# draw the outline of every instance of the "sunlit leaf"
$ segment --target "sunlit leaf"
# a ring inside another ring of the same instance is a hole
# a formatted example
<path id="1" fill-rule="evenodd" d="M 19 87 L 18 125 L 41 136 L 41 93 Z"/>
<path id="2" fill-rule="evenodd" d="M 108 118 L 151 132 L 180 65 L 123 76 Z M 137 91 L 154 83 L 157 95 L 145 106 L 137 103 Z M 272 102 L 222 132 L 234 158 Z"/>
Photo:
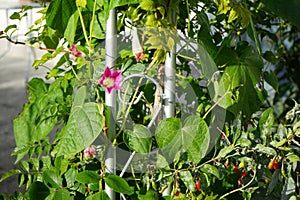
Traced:
<path id="1" fill-rule="evenodd" d="M 112 174 L 105 177 L 105 182 L 110 188 L 119 193 L 127 194 L 129 195 L 133 194 L 134 191 L 133 190 L 126 181 L 122 178 L 116 175 L 112 175 Z"/>
<path id="2" fill-rule="evenodd" d="M 100 178 L 99 174 L 96 173 L 98 172 L 87 170 L 82 172 L 81 172 L 76 175 L 76 181 L 78 181 L 78 182 L 86 184 L 91 183 L 95 183 L 99 182 Z"/>
<path id="3" fill-rule="evenodd" d="M 62 130 L 58 137 L 59 141 L 55 147 L 52 153 L 57 155 L 57 156 L 80 152 L 88 146 L 90 146 L 99 135 L 101 133 L 103 126 L 102 114 L 99 110 L 98 104 L 93 102 L 84 103 L 86 92 L 86 87 L 81 87 L 77 92 L 74 100 L 69 119 L 66 126 Z"/>
<path id="4" fill-rule="evenodd" d="M 179 174 L 180 179 L 182 180 L 185 185 L 190 191 L 194 191 L 196 190 L 195 186 L 195 182 L 194 179 L 191 174 L 190 171 L 181 171 Z"/>
<path id="5" fill-rule="evenodd" d="M 205 164 L 200 168 L 202 172 L 208 173 L 213 175 L 217 177 L 219 180 L 220 176 L 218 169 L 214 166 L 209 164 Z"/>
<path id="6" fill-rule="evenodd" d="M 142 125 L 137 124 L 137 125 L 134 126 L 133 131 L 127 130 L 123 135 L 124 141 L 129 148 L 139 153 L 149 153 L 151 149 L 152 143 L 152 137 L 151 133 L 148 128 Z"/>
<path id="7" fill-rule="evenodd" d="M 66 26 L 67 28 L 68 22 L 73 13 L 77 10 L 76 5 L 73 0 L 54 0 L 53 2 L 52 0 L 47 10 L 46 18 L 46 22 L 48 26 L 54 29 L 59 31 L 60 33 L 64 33 Z"/>

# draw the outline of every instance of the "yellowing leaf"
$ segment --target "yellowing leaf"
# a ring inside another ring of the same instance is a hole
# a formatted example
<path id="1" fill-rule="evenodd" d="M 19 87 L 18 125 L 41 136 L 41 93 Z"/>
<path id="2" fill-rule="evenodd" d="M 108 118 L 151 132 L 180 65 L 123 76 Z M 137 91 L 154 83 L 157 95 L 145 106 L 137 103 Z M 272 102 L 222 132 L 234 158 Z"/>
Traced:
<path id="1" fill-rule="evenodd" d="M 85 8 L 87 3 L 86 0 L 76 0 L 76 5 L 79 7 Z"/>
<path id="2" fill-rule="evenodd" d="M 230 4 L 230 0 L 216 0 L 216 2 L 218 5 L 218 14 L 225 14 L 231 9 Z"/>
<path id="3" fill-rule="evenodd" d="M 233 22 L 235 19 L 240 18 L 241 20 L 241 24 L 243 28 L 246 28 L 250 22 L 251 18 L 251 14 L 249 10 L 245 8 L 240 4 L 238 4 L 234 6 L 230 12 L 228 22 Z"/>
<path id="4" fill-rule="evenodd" d="M 152 11 L 156 9 L 155 2 L 151 0 L 143 0 L 140 4 L 141 9 L 148 11 Z"/>
<path id="5" fill-rule="evenodd" d="M 229 16 L 228 21 L 230 24 L 232 22 L 239 17 L 239 15 L 237 11 L 237 9 L 233 9 L 235 8 L 231 9 Z"/>

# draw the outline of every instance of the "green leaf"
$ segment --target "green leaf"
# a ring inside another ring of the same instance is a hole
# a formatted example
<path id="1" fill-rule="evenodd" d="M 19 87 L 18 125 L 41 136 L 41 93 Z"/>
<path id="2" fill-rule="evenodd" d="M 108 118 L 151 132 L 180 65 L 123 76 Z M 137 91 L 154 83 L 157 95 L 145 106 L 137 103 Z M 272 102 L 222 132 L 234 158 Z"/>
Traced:
<path id="1" fill-rule="evenodd" d="M 29 190 L 29 198 L 32 200 L 40 200 L 44 199 L 50 194 L 50 190 L 44 185 L 44 183 L 37 181 L 38 182 L 34 182 L 31 186 Z"/>
<path id="2" fill-rule="evenodd" d="M 271 108 L 267 108 L 262 114 L 259 120 L 259 128 L 261 137 L 263 140 L 264 144 L 266 144 L 266 141 L 270 134 L 271 129 L 274 123 L 274 110 Z"/>
<path id="3" fill-rule="evenodd" d="M 105 178 L 105 182 L 110 188 L 119 193 L 127 194 L 130 195 L 134 193 L 133 189 L 132 189 L 124 179 L 116 175 L 111 174 L 106 177 Z"/>
<path id="4" fill-rule="evenodd" d="M 296 191 L 296 185 L 294 180 L 293 177 L 289 176 L 285 181 L 285 183 L 283 187 L 283 189 L 281 193 L 282 193 L 282 198 L 280 199 L 285 200 L 289 200 L 291 196 L 292 197 L 295 193 Z"/>
<path id="5" fill-rule="evenodd" d="M 233 9 L 235 8 L 231 9 L 228 17 L 228 22 L 231 23 L 232 22 L 239 17 L 239 12 L 238 14 L 237 9 Z"/>
<path id="6" fill-rule="evenodd" d="M 180 119 L 176 118 L 168 118 L 161 121 L 156 129 L 156 133 L 155 136 L 157 143 L 159 147 L 162 152 L 162 154 L 166 159 L 168 161 L 173 161 L 174 158 L 176 154 L 179 150 L 181 145 L 181 143 L 178 139 L 177 133 L 178 131 L 181 127 Z"/>
<path id="7" fill-rule="evenodd" d="M 104 9 L 106 13 L 106 19 L 107 19 L 109 15 L 109 11 L 114 8 L 117 7 L 126 5 L 135 4 L 141 3 L 144 0 L 104 0 Z"/>
<path id="8" fill-rule="evenodd" d="M 248 138 L 239 138 L 236 143 L 236 145 L 238 145 L 242 147 L 251 147 L 252 143 L 251 142 Z"/>
<path id="9" fill-rule="evenodd" d="M 155 2 L 152 0 L 143 0 L 140 4 L 141 9 L 142 9 L 146 11 L 154 11 L 156 8 Z"/>
<path id="10" fill-rule="evenodd" d="M 272 51 L 267 51 L 262 54 L 262 55 L 264 59 L 273 64 L 276 64 L 277 60 L 275 56 Z"/>
<path id="11" fill-rule="evenodd" d="M 224 0 L 216 0 L 216 2 L 218 6 L 218 14 L 225 14 L 231 9 L 230 5 L 230 1 Z"/>
<path id="12" fill-rule="evenodd" d="M 139 193 L 138 195 L 138 199 L 152 200 L 156 200 L 159 199 L 158 194 L 155 190 L 151 189 L 150 189 L 145 193 L 147 194 L 143 194 Z"/>
<path id="13" fill-rule="evenodd" d="M 17 25 L 13 24 L 8 26 L 7 26 L 4 31 L 5 32 L 7 32 L 11 29 L 16 30 L 17 29 Z"/>
<path id="14" fill-rule="evenodd" d="M 75 168 L 70 168 L 64 175 L 66 182 L 67 182 L 67 186 L 69 186 L 69 187 L 73 185 L 74 185 L 74 183 L 76 179 L 77 174 L 78 174 L 77 170 L 73 169 Z"/>
<path id="15" fill-rule="evenodd" d="M 92 33 L 92 37 L 94 37 L 98 39 L 104 39 L 105 37 L 106 26 L 104 25 L 106 25 L 105 22 L 106 24 L 105 17 L 105 13 L 103 12 L 99 12 L 101 13 L 98 13 L 96 17 L 97 17 L 97 20 L 94 21 Z"/>
<path id="16" fill-rule="evenodd" d="M 76 0 L 76 5 L 79 7 L 85 8 L 87 3 L 87 1 L 85 0 Z"/>
<path id="17" fill-rule="evenodd" d="M 220 175 L 218 170 L 215 166 L 208 164 L 204 164 L 200 169 L 201 171 L 208 174 L 208 173 L 213 175 L 217 177 L 219 179 L 220 179 Z"/>
<path id="18" fill-rule="evenodd" d="M 296 162 L 300 161 L 300 159 L 298 155 L 294 154 L 291 154 L 287 156 L 287 159 L 291 162 Z"/>
<path id="19" fill-rule="evenodd" d="M 88 170 L 81 172 L 77 174 L 76 178 L 76 182 L 77 180 L 78 182 L 86 184 L 91 183 L 96 183 L 100 181 L 100 177 L 98 173 L 94 171 L 93 171 Z"/>
<path id="20" fill-rule="evenodd" d="M 189 161 L 196 163 L 200 162 L 201 159 L 206 155 L 209 145 L 210 137 L 208 127 L 206 123 L 203 119 L 198 116 L 189 116 L 185 121 L 182 130 L 183 149 L 187 151 Z"/>
<path id="21" fill-rule="evenodd" d="M 271 194 L 277 184 L 278 184 L 280 176 L 280 171 L 278 168 L 273 174 L 271 181 L 269 184 L 269 186 L 267 190 L 267 195 Z"/>
<path id="22" fill-rule="evenodd" d="M 278 15 L 291 22 L 299 28 L 300 28 L 300 14 L 299 9 L 300 11 L 300 5 L 298 0 L 263 0 L 263 1 L 265 5 L 265 9 L 269 10 L 270 11 L 276 15 Z"/>
<path id="23" fill-rule="evenodd" d="M 70 44 L 74 43 L 74 40 L 76 33 L 78 22 L 79 16 L 78 11 L 75 11 L 71 16 L 69 20 L 65 30 L 64 35 L 66 39 L 69 43 Z"/>
<path id="24" fill-rule="evenodd" d="M 73 102 L 72 106 L 74 106 L 71 108 L 74 108 L 78 106 L 82 106 L 84 104 L 85 100 L 87 97 L 87 90 L 86 92 L 87 88 L 85 87 L 80 87 L 76 92 Z"/>
<path id="25" fill-rule="evenodd" d="M 219 102 L 220 107 L 226 108 L 234 114 L 237 115 L 241 111 L 246 118 L 250 118 L 253 113 L 258 110 L 264 99 L 264 93 L 257 88 L 257 86 L 260 82 L 261 75 L 261 71 L 263 63 L 258 54 L 254 51 L 253 47 L 249 46 L 248 43 L 241 42 L 237 45 L 236 52 L 236 56 L 238 59 L 231 62 L 232 66 L 226 67 L 219 83 L 215 85 L 215 90 L 214 101 Z M 232 62 L 235 61 L 236 63 Z"/>
<path id="26" fill-rule="evenodd" d="M 50 185 L 54 188 L 57 188 L 62 187 L 62 179 L 57 171 L 52 170 L 48 170 L 43 172 L 44 181 L 47 183 L 52 184 Z"/>
<path id="27" fill-rule="evenodd" d="M 18 12 L 14 12 L 10 17 L 10 19 L 15 20 L 20 20 L 21 18 L 20 14 Z"/>
<path id="28" fill-rule="evenodd" d="M 55 200 L 69 200 L 74 199 L 70 196 L 70 192 L 66 189 L 62 189 L 57 191 L 56 190 L 54 197 Z"/>
<path id="29" fill-rule="evenodd" d="M 152 136 L 150 130 L 146 127 L 142 125 L 138 124 L 136 124 L 133 129 L 133 131 L 127 130 L 123 135 L 124 141 L 128 147 L 132 150 L 136 151 L 138 153 L 149 153 L 151 149 L 152 143 Z"/>
<path id="30" fill-rule="evenodd" d="M 205 49 L 210 55 L 215 55 L 216 50 L 217 50 L 212 37 L 211 34 L 211 26 L 206 12 L 205 11 L 201 11 L 196 13 L 199 25 L 201 25 L 201 27 L 197 34 L 198 34 L 197 37 L 199 41 L 198 41 Z"/>
<path id="31" fill-rule="evenodd" d="M 157 161 L 156 166 L 158 169 L 163 168 L 168 168 L 169 164 L 166 159 L 165 157 L 164 157 L 160 154 L 158 154 L 157 157 Z"/>
<path id="32" fill-rule="evenodd" d="M 270 147 L 267 147 L 262 144 L 257 144 L 255 148 L 256 151 L 262 153 L 264 153 L 268 155 L 275 156 L 277 154 L 276 150 Z"/>
<path id="33" fill-rule="evenodd" d="M 19 170 L 15 169 L 11 169 L 11 170 L 5 172 L 2 176 L 0 180 L 0 182 L 1 182 L 10 177 L 16 175 L 21 174 L 23 173 Z"/>
<path id="34" fill-rule="evenodd" d="M 276 91 L 278 91 L 278 79 L 276 75 L 273 71 L 269 72 L 264 72 L 264 78 L 267 83 Z"/>
<path id="35" fill-rule="evenodd" d="M 184 182 L 185 186 L 191 191 L 194 192 L 196 190 L 195 186 L 195 182 L 193 178 L 193 177 L 189 171 L 181 171 L 179 174 L 180 179 Z"/>
<path id="36" fill-rule="evenodd" d="M 101 191 L 97 193 L 92 195 L 92 196 L 87 197 L 86 199 L 89 200 L 110 200 L 110 199 L 106 192 L 105 191 Z"/>
<path id="37" fill-rule="evenodd" d="M 21 159 L 30 149 L 30 147 L 34 147 L 34 143 L 43 140 L 47 140 L 47 136 L 52 130 L 55 126 L 58 120 L 57 108 L 58 104 L 64 104 L 64 94 L 61 87 L 60 82 L 60 78 L 50 84 L 46 84 L 42 79 L 34 78 L 28 83 L 29 103 L 25 105 L 21 114 L 14 121 L 14 132 L 16 143 L 18 150 L 22 149 L 22 153 L 18 154 L 17 161 Z"/>
<path id="38" fill-rule="evenodd" d="M 188 160 L 192 162 L 198 163 L 206 154 L 207 148 L 208 150 L 210 136 L 209 135 L 208 128 L 204 120 L 197 116 L 190 116 L 185 120 L 183 128 L 179 119 L 173 118 L 169 118 L 162 121 L 158 126 L 156 130 L 156 139 L 162 153 L 165 157 L 168 162 L 172 162 L 177 152 L 181 149 L 188 154 Z"/>
<path id="39" fill-rule="evenodd" d="M 218 154 L 217 158 L 224 158 L 230 153 L 234 150 L 234 146 L 232 145 L 228 146 L 227 146 L 220 150 L 219 154 Z"/>
<path id="40" fill-rule="evenodd" d="M 30 169 L 29 164 L 27 161 L 21 161 L 19 164 L 20 169 L 24 172 L 29 172 Z"/>
<path id="41" fill-rule="evenodd" d="M 46 17 L 46 24 L 53 29 L 57 30 L 61 33 L 64 33 L 67 26 L 69 20 L 75 11 L 77 10 L 76 5 L 73 0 L 52 0 L 47 10 Z"/>
<path id="42" fill-rule="evenodd" d="M 99 109 L 98 104 L 93 102 L 85 103 L 84 102 L 86 95 L 86 87 L 81 87 L 77 92 L 75 96 L 70 115 L 69 119 L 66 126 L 60 132 L 58 137 L 59 141 L 52 152 L 52 154 L 56 154 L 59 156 L 73 153 L 77 153 L 81 151 L 92 144 L 94 141 L 100 134 L 103 127 L 102 113 L 100 113 Z"/>

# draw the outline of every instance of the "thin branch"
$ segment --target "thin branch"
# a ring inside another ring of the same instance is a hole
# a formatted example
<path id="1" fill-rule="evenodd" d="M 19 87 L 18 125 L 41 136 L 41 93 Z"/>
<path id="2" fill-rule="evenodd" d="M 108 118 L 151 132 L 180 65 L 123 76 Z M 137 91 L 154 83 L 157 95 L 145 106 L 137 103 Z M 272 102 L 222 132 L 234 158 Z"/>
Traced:
<path id="1" fill-rule="evenodd" d="M 51 52 L 55 52 L 56 50 L 57 49 L 53 49 L 44 47 L 37 46 L 39 47 L 32 45 L 24 43 L 26 42 L 22 42 L 15 40 L 17 41 L 12 40 L 10 37 L 6 37 L 7 40 L 11 43 L 19 45 L 22 45 L 34 48 L 41 50 L 49 51 Z M 61 52 L 69 52 L 69 50 L 61 50 Z"/>
<path id="2" fill-rule="evenodd" d="M 251 180 L 245 185 L 241 187 L 231 191 L 225 194 L 219 198 L 220 200 L 231 194 L 236 192 L 241 191 L 247 187 L 253 182 L 256 177 L 256 168 L 255 168 L 253 176 Z"/>

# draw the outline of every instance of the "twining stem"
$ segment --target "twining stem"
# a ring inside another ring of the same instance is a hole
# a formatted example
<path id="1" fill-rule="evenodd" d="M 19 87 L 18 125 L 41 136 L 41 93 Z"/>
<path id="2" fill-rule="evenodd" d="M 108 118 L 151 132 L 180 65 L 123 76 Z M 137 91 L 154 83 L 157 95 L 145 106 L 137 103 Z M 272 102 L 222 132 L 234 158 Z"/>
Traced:
<path id="1" fill-rule="evenodd" d="M 81 80 L 80 79 L 77 74 L 75 70 L 74 69 L 74 68 L 71 64 L 71 69 L 75 76 L 77 80 Z"/>
<path id="2" fill-rule="evenodd" d="M 38 46 L 38 47 L 28 43 L 22 42 L 15 40 L 15 41 L 10 38 L 12 37 L 6 36 L 8 37 L 4 37 L 11 43 L 15 44 L 19 45 L 18 44 L 30 47 L 37 49 L 42 50 L 53 52 L 55 52 L 57 49 L 46 48 Z M 70 52 L 67 50 L 61 50 L 61 52 Z"/>
<path id="3" fill-rule="evenodd" d="M 131 102 L 129 104 L 123 119 L 122 122 L 122 124 L 118 132 L 115 137 L 115 138 L 113 142 L 114 146 L 116 143 L 116 138 L 121 134 L 123 129 L 125 125 L 126 119 L 129 114 L 131 108 L 134 103 L 135 99 L 137 96 L 137 94 L 141 85 L 143 78 L 140 78 L 135 90 L 134 94 L 133 94 Z M 147 73 L 154 65 L 154 63 L 150 64 L 144 73 L 144 74 L 148 74 Z"/>
<path id="4" fill-rule="evenodd" d="M 188 17 L 187 30 L 188 34 L 190 31 L 190 23 L 191 25 L 190 15 L 189 4 L 188 0 L 186 0 L 187 15 Z"/>
<path id="5" fill-rule="evenodd" d="M 135 100 L 135 96 L 136 97 L 139 90 L 139 88 L 142 82 L 143 78 L 140 78 L 138 83 L 136 87 L 136 89 L 134 93 L 131 101 L 127 109 L 123 119 L 122 122 L 122 124 L 118 132 L 115 137 L 114 142 L 113 140 L 113 144 L 116 144 L 116 138 L 121 134 L 123 129 L 125 125 L 126 119 L 129 114 L 131 108 Z"/>
<path id="6" fill-rule="evenodd" d="M 256 29 L 255 29 L 252 17 L 250 19 L 251 28 L 253 32 L 254 39 L 256 44 L 257 50 L 259 55 L 261 56 L 261 47 L 257 34 Z"/>
<path id="7" fill-rule="evenodd" d="M 218 105 L 218 102 L 219 104 L 221 100 L 229 93 L 231 93 L 227 91 L 221 98 L 219 98 L 215 104 L 209 108 L 207 112 L 206 112 L 202 118 L 203 119 L 205 119 L 210 112 Z"/>
<path id="8" fill-rule="evenodd" d="M 95 0 L 94 3 L 93 9 L 91 22 L 90 29 L 90 33 L 89 44 L 93 43 L 92 42 L 92 37 L 93 33 L 92 35 L 94 25 L 95 17 L 96 5 L 97 1 Z"/>
<path id="9" fill-rule="evenodd" d="M 241 191 L 245 188 L 249 186 L 254 180 L 256 177 L 256 166 L 254 172 L 252 179 L 245 185 L 241 187 L 231 191 L 225 194 L 219 198 L 220 200 L 231 194 L 236 192 Z"/>
<path id="10" fill-rule="evenodd" d="M 86 42 L 89 48 L 89 52 L 90 52 L 92 48 L 91 49 L 91 45 L 88 38 L 84 22 L 82 14 L 79 6 L 77 6 L 77 11 L 78 9 L 79 16 L 83 31 Z"/>

